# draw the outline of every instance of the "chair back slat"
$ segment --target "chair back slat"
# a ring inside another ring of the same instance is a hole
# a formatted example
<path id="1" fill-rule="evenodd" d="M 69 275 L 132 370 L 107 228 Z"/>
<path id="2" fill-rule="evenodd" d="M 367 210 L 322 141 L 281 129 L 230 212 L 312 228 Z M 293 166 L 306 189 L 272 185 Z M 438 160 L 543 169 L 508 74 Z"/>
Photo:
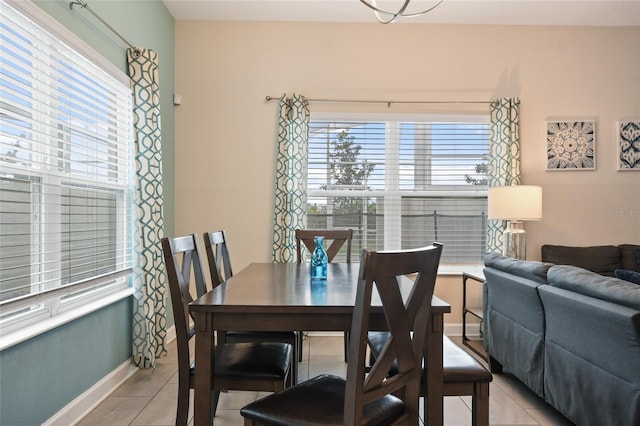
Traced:
<path id="1" fill-rule="evenodd" d="M 311 254 L 315 248 L 315 244 L 314 237 L 319 236 L 324 237 L 325 241 L 328 245 L 325 250 L 327 254 L 328 262 L 332 262 L 343 246 L 347 244 L 346 263 L 351 263 L 351 256 L 353 233 L 352 229 L 343 230 L 309 229 L 296 229 L 295 234 L 296 238 L 297 254 L 298 263 L 302 263 L 303 259 L 303 253 L 302 248 L 305 247 Z"/>
<path id="2" fill-rule="evenodd" d="M 205 248 L 207 256 L 213 288 L 217 287 L 220 284 L 233 276 L 229 250 L 225 230 L 220 230 L 213 232 L 205 232 L 204 235 Z"/>
<path id="3" fill-rule="evenodd" d="M 442 244 L 435 243 L 430 246 L 412 250 L 377 252 L 365 249 L 361 253 L 359 278 L 351 332 L 349 359 L 347 374 L 345 408 L 345 424 L 361 424 L 364 405 L 392 393 L 404 400 L 407 418 L 417 418 L 423 362 L 427 332 L 430 321 L 431 303 L 442 250 Z M 369 367 L 366 358 L 367 335 L 370 330 L 369 321 L 374 290 L 382 304 L 390 338 L 373 364 Z M 407 299 L 403 299 L 400 284 L 406 275 L 414 278 Z M 395 361 L 398 367 L 398 374 L 388 378 L 388 372 Z"/>

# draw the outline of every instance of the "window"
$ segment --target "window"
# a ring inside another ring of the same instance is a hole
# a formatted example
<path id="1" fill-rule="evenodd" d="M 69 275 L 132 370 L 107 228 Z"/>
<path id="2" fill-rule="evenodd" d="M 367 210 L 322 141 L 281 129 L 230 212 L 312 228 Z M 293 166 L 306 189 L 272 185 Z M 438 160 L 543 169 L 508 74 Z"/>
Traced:
<path id="1" fill-rule="evenodd" d="M 58 315 L 129 287 L 127 277 L 132 265 L 131 239 L 132 157 L 131 95 L 127 77 L 35 7 L 19 2 L 20 11 L 5 2 L 0 10 L 0 194 L 0 325 L 3 335 L 25 325 Z"/>
<path id="2" fill-rule="evenodd" d="M 489 148 L 489 114 L 479 116 L 445 116 L 411 117 L 393 116 L 377 117 L 367 116 L 364 120 L 322 119 L 317 115 L 312 115 L 309 138 L 307 220 L 309 228 L 350 228 L 354 229 L 353 254 L 357 255 L 362 248 L 380 249 L 405 249 L 423 246 L 438 241 L 444 244 L 442 263 L 476 263 L 482 261 L 486 246 L 487 172 Z"/>

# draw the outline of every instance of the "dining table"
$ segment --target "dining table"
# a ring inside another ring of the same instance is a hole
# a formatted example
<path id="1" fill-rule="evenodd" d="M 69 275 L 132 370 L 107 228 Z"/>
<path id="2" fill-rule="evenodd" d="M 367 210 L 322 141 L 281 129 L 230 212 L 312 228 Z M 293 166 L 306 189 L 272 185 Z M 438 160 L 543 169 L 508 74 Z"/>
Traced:
<path id="1" fill-rule="evenodd" d="M 266 263 L 252 263 L 229 279 L 190 303 L 189 308 L 195 328 L 194 426 L 212 425 L 215 419 L 210 418 L 211 390 L 215 379 L 212 367 L 215 354 L 215 330 L 289 331 L 295 330 L 316 331 L 349 331 L 352 324 L 360 264 L 356 263 L 329 263 L 326 282 L 311 281 L 309 263 Z M 444 314 L 451 311 L 451 305 L 433 295 L 431 310 L 431 322 L 426 340 L 424 373 L 426 385 L 425 424 L 438 426 L 443 424 L 443 360 L 442 351 Z M 381 304 L 373 292 L 370 330 L 386 330 L 386 323 Z M 403 297 L 408 297 L 411 284 L 410 277 L 402 277 L 399 281 Z"/>

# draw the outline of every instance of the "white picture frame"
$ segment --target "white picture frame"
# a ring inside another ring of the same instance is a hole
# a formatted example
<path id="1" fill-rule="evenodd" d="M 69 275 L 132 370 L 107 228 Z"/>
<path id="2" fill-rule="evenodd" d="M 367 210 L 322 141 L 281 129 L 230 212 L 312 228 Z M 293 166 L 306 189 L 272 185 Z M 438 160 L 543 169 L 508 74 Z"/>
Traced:
<path id="1" fill-rule="evenodd" d="M 595 170 L 596 166 L 596 121 L 591 119 L 579 120 L 581 119 L 572 119 L 568 120 L 550 120 L 546 121 L 546 133 L 547 171 L 567 170 Z"/>
<path id="2" fill-rule="evenodd" d="M 616 169 L 619 171 L 640 171 L 640 119 L 629 119 L 627 120 L 621 120 L 616 123 L 616 136 L 617 142 Z"/>

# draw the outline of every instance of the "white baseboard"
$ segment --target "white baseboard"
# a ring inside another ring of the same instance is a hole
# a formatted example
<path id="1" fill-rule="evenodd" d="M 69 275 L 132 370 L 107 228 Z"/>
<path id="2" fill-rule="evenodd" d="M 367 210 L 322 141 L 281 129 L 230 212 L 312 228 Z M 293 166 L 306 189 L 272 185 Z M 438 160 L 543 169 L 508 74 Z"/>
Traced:
<path id="1" fill-rule="evenodd" d="M 138 367 L 134 366 L 129 359 L 114 370 L 68 404 L 45 422 L 42 426 L 67 426 L 76 424 L 104 400 L 121 384 L 137 371 Z"/>
<path id="2" fill-rule="evenodd" d="M 133 365 L 130 360 L 127 360 L 99 381 L 86 391 L 73 400 L 45 422 L 42 426 L 67 426 L 76 424 L 108 397 L 112 392 L 132 375 L 140 369 Z M 165 340 L 166 344 L 176 338 L 175 327 L 172 327 L 167 330 L 167 335 Z"/>
<path id="3" fill-rule="evenodd" d="M 175 326 L 171 326 L 167 331 L 167 334 L 165 339 L 165 343 L 169 343 L 170 342 L 176 338 L 176 335 Z"/>
<path id="4" fill-rule="evenodd" d="M 451 336 L 462 336 L 462 323 L 455 323 L 451 324 L 445 323 L 444 326 L 444 334 Z M 480 337 L 480 327 L 477 323 L 475 324 L 466 324 L 467 330 L 466 335 L 470 337 Z"/>

